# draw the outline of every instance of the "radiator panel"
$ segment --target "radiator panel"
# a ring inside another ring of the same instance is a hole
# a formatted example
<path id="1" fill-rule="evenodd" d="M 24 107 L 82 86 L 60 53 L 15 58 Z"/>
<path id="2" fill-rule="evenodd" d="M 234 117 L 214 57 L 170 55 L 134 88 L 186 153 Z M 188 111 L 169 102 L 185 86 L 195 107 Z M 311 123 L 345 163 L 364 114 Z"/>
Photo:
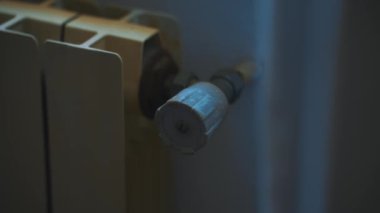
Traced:
<path id="1" fill-rule="evenodd" d="M 53 204 L 56 213 L 99 212 L 123 213 L 126 211 L 125 160 L 124 113 L 124 103 L 122 85 L 122 65 L 119 57 L 115 54 L 99 50 L 85 48 L 64 43 L 49 41 L 44 45 L 45 55 L 44 65 L 46 73 L 48 117 L 49 129 L 49 138 L 52 173 Z"/>
<path id="2" fill-rule="evenodd" d="M 41 93 L 41 68 L 38 52 L 37 42 L 32 36 L 28 35 L 4 30 L 0 30 L 0 58 L 2 59 L 0 65 L 0 142 L 0 212 L 34 213 L 41 213 L 46 212 L 46 186 L 44 152 L 44 142 L 43 119 Z"/>

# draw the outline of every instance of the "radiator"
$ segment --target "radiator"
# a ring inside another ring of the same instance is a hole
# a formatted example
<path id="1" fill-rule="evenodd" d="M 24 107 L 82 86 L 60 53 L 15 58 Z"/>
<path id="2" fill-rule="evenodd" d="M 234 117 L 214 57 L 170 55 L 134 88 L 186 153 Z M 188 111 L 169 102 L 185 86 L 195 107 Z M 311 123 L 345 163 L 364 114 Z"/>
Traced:
<path id="1" fill-rule="evenodd" d="M 0 141 L 2 161 L 1 192 L 0 211 L 9 212 L 172 212 L 174 195 L 169 187 L 173 185 L 167 146 L 183 154 L 193 155 L 206 145 L 226 116 L 229 106 L 238 100 L 243 89 L 255 79 L 256 64 L 250 59 L 245 59 L 233 66 L 221 69 L 213 74 L 209 81 L 202 81 L 193 73 L 181 71 L 181 49 L 179 28 L 175 19 L 169 15 L 141 10 L 100 5 L 95 2 L 78 1 L 49 2 L 33 4 L 0 1 L 0 24 L 1 66 L 1 124 Z"/>
<path id="2" fill-rule="evenodd" d="M 138 84 L 142 69 L 144 51 L 151 45 L 161 41 L 178 61 L 179 44 L 175 39 L 177 31 L 169 18 L 144 11 L 105 9 L 100 15 L 90 11 L 88 15 L 59 8 L 52 1 L 35 4 L 1 1 L 0 6 L 0 133 L 0 171 L 0 211 L 5 213 L 10 212 L 141 212 L 167 212 L 167 181 L 170 181 L 167 152 L 159 143 L 158 136 L 152 122 L 141 115 L 138 106 Z M 149 26 L 150 20 L 155 20 L 155 27 L 143 26 L 142 22 Z M 167 29 L 159 31 L 163 22 Z"/>

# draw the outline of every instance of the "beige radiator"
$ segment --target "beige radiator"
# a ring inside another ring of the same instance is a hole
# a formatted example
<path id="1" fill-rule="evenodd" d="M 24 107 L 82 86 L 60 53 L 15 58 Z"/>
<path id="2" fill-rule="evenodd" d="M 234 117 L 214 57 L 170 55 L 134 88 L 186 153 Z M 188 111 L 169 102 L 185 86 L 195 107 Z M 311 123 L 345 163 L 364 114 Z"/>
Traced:
<path id="1" fill-rule="evenodd" d="M 56 213 L 95 212 L 119 213 L 130 212 L 168 212 L 170 169 L 167 152 L 159 143 L 158 135 L 151 121 L 144 117 L 139 110 L 137 92 L 143 64 L 144 52 L 151 45 L 163 45 L 170 51 L 177 62 L 180 60 L 178 36 L 174 21 L 168 17 L 138 10 L 108 8 L 100 10 L 94 6 L 85 5 L 77 10 L 66 10 L 58 7 L 52 1 L 35 4 L 0 1 L 0 171 L 0 213 L 21 212 L 52 212 Z"/>

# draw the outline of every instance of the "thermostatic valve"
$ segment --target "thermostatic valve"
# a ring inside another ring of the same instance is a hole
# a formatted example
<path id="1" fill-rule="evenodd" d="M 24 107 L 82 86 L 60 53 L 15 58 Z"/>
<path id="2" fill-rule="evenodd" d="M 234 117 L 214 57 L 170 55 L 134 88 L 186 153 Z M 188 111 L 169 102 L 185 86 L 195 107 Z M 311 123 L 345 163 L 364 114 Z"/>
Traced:
<path id="1" fill-rule="evenodd" d="M 175 148 L 185 153 L 193 153 L 204 146 L 214 131 L 222 121 L 227 111 L 228 105 L 228 100 L 222 91 L 216 86 L 207 82 L 199 82 L 183 90 L 168 101 L 157 110 L 155 119 L 160 132 L 160 135 L 164 143 L 171 145 Z"/>
<path id="2" fill-rule="evenodd" d="M 237 100 L 245 85 L 248 82 L 254 71 L 254 65 L 249 62 L 240 65 L 233 69 L 225 70 L 218 72 L 211 78 L 210 82 L 198 82 L 184 89 L 170 99 L 156 111 L 155 118 L 162 140 L 166 144 L 170 145 L 184 153 L 193 153 L 205 145 L 215 131 L 222 122 L 227 112 L 229 104 L 233 103 Z"/>

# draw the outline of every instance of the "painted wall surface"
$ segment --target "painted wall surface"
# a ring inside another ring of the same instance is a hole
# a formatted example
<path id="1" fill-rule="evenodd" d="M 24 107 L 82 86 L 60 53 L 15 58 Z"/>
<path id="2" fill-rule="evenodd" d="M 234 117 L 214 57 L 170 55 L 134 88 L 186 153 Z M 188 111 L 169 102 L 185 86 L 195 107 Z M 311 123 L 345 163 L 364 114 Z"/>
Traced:
<path id="1" fill-rule="evenodd" d="M 379 82 L 380 76 L 379 72 L 380 68 L 380 50 L 380 23 L 380 2 L 371 0 L 356 1 L 348 0 L 345 4 L 340 44 L 340 54 L 336 76 L 338 76 L 336 84 L 333 124 L 333 142 L 331 146 L 331 163 L 330 197 L 328 205 L 330 213 L 339 212 L 380 212 L 380 207 L 378 203 L 380 188 L 379 180 L 380 176 L 380 160 L 378 151 L 380 147 L 379 123 L 380 117 L 380 101 L 379 96 L 380 86 Z"/>

